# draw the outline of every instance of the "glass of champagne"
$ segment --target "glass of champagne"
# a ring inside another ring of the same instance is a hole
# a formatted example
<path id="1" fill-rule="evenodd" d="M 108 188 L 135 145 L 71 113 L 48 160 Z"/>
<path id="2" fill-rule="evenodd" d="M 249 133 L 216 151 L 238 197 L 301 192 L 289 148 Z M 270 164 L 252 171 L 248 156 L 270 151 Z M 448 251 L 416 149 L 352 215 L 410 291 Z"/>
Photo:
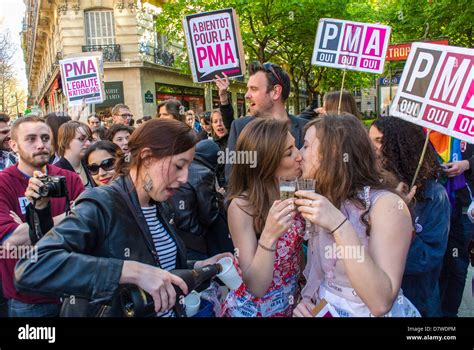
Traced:
<path id="1" fill-rule="evenodd" d="M 300 178 L 297 182 L 297 190 L 307 192 L 314 193 L 316 189 L 316 180 L 314 179 L 307 179 Z M 305 220 L 305 227 L 304 238 L 308 240 L 310 233 L 311 235 L 311 223 L 309 220 Z"/>
<path id="2" fill-rule="evenodd" d="M 296 189 L 297 185 L 297 178 L 295 177 L 291 177 L 281 176 L 283 177 L 279 177 L 279 182 L 280 198 L 282 201 L 287 199 L 290 198 L 294 198 L 295 196 Z"/>

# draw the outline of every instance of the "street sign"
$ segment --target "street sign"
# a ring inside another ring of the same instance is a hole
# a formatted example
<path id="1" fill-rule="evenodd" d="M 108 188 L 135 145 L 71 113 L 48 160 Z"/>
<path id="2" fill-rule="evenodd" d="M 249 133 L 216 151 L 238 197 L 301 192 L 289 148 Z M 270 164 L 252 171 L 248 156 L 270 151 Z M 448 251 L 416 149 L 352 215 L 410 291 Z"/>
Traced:
<path id="1" fill-rule="evenodd" d="M 379 78 L 379 85 L 383 86 L 398 85 L 400 81 L 400 76 L 396 75 L 398 76 L 387 77 L 383 77 Z"/>
<path id="2" fill-rule="evenodd" d="M 412 44 L 413 43 L 400 43 L 402 44 L 390 45 L 388 47 L 386 56 L 386 60 L 389 61 L 406 60 L 408 57 Z M 428 41 L 425 43 L 431 43 L 441 45 L 448 45 L 449 41 L 447 39 L 444 39 L 440 40 Z"/>
<path id="3" fill-rule="evenodd" d="M 153 95 L 149 89 L 144 95 L 145 99 L 145 103 L 152 103 L 154 102 Z"/>

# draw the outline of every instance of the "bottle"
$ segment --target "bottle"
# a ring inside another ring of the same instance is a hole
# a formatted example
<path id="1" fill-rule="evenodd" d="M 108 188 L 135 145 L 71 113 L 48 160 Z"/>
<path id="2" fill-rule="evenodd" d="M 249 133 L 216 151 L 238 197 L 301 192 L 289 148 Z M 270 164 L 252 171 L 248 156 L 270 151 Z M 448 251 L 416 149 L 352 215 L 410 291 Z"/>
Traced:
<path id="1" fill-rule="evenodd" d="M 120 290 L 120 298 L 125 317 L 153 317 L 157 314 L 154 309 L 154 302 L 152 297 L 142 289 L 135 285 L 123 285 Z M 211 265 L 207 265 L 203 267 L 191 270 L 187 269 L 176 269 L 169 272 L 183 279 L 187 286 L 189 292 L 197 288 L 205 282 L 211 279 L 223 270 L 220 264 L 215 264 Z M 184 294 L 179 287 L 173 285 L 177 295 L 176 299 L 177 301 L 174 308 L 179 318 L 180 317 L 186 317 L 181 303 L 179 302 L 180 296 Z"/>

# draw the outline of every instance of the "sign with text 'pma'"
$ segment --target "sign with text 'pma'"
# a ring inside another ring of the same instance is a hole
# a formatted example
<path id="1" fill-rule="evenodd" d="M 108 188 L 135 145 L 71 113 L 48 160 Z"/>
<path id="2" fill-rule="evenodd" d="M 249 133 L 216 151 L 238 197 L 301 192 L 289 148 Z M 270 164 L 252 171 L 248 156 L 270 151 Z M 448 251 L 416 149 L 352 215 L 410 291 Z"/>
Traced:
<path id="1" fill-rule="evenodd" d="M 395 98 L 390 109 L 391 115 L 395 116 L 433 130 L 452 136 L 470 143 L 474 143 L 474 49 L 423 43 L 414 43 L 412 47 L 402 75 L 401 81 Z"/>
<path id="2" fill-rule="evenodd" d="M 322 66 L 367 72 L 372 73 L 382 73 L 391 31 L 390 27 L 384 25 L 361 23 L 335 19 L 320 19 L 318 27 L 312 60 L 312 64 Z"/>
<path id="3" fill-rule="evenodd" d="M 95 103 L 101 103 L 104 101 L 103 72 L 103 58 L 101 52 L 93 52 L 89 53 L 80 53 L 67 56 L 65 59 L 59 61 L 60 65 L 61 76 L 63 87 L 63 91 L 67 98 L 69 106 L 81 105 L 84 99 L 86 104 Z"/>
<path id="4" fill-rule="evenodd" d="M 245 72 L 244 54 L 238 19 L 234 9 L 224 9 L 215 11 L 196 14 L 186 16 L 183 22 L 190 64 L 194 82 L 205 82 L 212 81 L 215 75 L 223 72 L 229 77 L 243 76 Z"/>

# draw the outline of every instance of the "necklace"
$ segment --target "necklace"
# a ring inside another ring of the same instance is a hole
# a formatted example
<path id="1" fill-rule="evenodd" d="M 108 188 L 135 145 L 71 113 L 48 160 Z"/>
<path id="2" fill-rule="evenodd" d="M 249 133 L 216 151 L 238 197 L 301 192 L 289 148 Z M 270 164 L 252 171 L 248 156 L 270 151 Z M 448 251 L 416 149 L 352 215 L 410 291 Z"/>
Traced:
<path id="1" fill-rule="evenodd" d="M 83 167 L 81 166 L 79 171 L 78 172 L 75 168 L 75 172 L 79 175 L 82 173 L 83 169 Z"/>

